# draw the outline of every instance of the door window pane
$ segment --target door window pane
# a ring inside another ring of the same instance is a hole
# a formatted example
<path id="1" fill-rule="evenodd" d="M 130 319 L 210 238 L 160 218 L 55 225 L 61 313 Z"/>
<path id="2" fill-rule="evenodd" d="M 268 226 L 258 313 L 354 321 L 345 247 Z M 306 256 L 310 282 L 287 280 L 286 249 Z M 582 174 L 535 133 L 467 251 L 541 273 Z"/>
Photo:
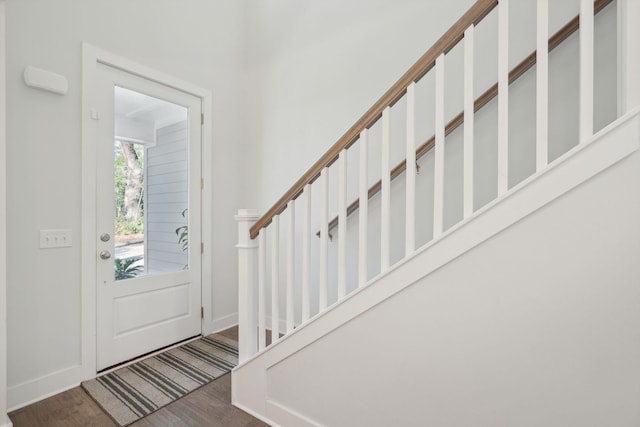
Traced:
<path id="1" fill-rule="evenodd" d="M 128 279 L 143 275 L 180 271 L 189 268 L 188 179 L 188 112 L 187 108 L 134 91 L 115 86 L 114 166 L 115 270 L 115 280 Z"/>

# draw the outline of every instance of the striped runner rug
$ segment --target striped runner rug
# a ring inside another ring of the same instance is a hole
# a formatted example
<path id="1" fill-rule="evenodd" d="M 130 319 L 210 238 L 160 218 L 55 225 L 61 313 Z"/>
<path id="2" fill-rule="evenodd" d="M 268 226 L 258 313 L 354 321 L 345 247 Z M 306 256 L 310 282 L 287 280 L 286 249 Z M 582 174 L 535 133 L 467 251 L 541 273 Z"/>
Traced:
<path id="1" fill-rule="evenodd" d="M 237 341 L 218 334 L 212 334 L 132 364 L 89 381 L 83 382 L 82 386 L 95 401 L 121 426 L 126 426 L 155 411 L 226 373 L 236 366 L 238 362 Z"/>

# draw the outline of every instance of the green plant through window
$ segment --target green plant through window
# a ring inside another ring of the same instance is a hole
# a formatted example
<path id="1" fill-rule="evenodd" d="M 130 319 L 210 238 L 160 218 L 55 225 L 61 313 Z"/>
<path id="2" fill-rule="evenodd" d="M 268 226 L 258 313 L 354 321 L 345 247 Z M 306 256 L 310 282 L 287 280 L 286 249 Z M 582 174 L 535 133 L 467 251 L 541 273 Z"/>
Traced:
<path id="1" fill-rule="evenodd" d="M 115 280 L 120 280 L 132 278 L 143 272 L 144 268 L 140 265 L 135 265 L 133 264 L 142 258 L 140 257 L 130 257 L 132 258 L 115 259 Z"/>
<path id="2" fill-rule="evenodd" d="M 183 251 L 187 251 L 188 249 L 188 225 L 183 225 L 175 230 L 175 232 L 178 237 L 178 243 L 181 247 Z M 187 216 L 188 209 L 186 209 L 182 211 L 182 215 L 186 220 L 186 214 Z"/>

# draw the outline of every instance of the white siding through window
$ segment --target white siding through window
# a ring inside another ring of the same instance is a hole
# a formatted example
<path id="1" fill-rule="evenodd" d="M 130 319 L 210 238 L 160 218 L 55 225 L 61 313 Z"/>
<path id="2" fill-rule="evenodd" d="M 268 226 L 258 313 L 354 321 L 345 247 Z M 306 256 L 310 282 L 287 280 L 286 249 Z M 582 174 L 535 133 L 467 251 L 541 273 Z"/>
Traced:
<path id="1" fill-rule="evenodd" d="M 186 267 L 188 263 L 187 253 L 179 243 L 176 229 L 187 224 L 187 219 L 182 215 L 188 205 L 188 139 L 187 120 L 157 129 L 156 146 L 147 149 L 146 158 L 147 176 L 146 189 L 147 193 L 145 209 L 147 213 L 146 227 L 147 247 L 147 258 L 148 274 L 180 270 Z"/>

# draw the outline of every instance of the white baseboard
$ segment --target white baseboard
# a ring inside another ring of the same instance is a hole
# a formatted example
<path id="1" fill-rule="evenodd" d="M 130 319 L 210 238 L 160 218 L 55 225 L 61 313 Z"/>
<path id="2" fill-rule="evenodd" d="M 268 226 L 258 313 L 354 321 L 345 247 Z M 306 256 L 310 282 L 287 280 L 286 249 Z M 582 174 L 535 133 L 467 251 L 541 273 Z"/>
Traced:
<path id="1" fill-rule="evenodd" d="M 273 427 L 281 427 L 280 425 L 256 412 L 236 402 L 232 402 L 233 406 L 234 406 L 252 416 L 269 425 Z"/>
<path id="2" fill-rule="evenodd" d="M 265 408 L 267 416 L 258 413 L 236 401 L 232 402 L 233 406 L 264 422 L 274 427 L 287 426 L 294 427 L 313 427 L 321 425 L 277 402 L 267 399 Z M 276 422 L 271 418 L 275 418 L 281 420 L 282 424 Z"/>
<path id="3" fill-rule="evenodd" d="M 10 412 L 28 405 L 78 386 L 82 380 L 82 366 L 76 365 L 41 377 L 8 387 L 7 390 L 7 400 L 8 412 Z"/>
<path id="4" fill-rule="evenodd" d="M 1 426 L 0 427 L 13 427 L 13 425 L 11 421 L 8 417 L 7 415 L 6 419 L 6 423 Z"/>
<path id="5" fill-rule="evenodd" d="M 238 312 L 216 319 L 211 320 L 203 326 L 203 335 L 207 335 L 225 330 L 238 324 Z"/>
<path id="6" fill-rule="evenodd" d="M 76 365 L 18 384 L 7 387 L 7 411 L 10 412 L 49 397 L 65 391 L 77 386 L 86 378 L 83 375 L 83 367 L 80 365 Z M 237 312 L 208 322 L 203 325 L 203 334 L 205 335 L 224 330 L 237 325 L 238 321 Z M 4 427 L 1 423 L 0 427 Z"/>
<path id="7" fill-rule="evenodd" d="M 272 400 L 266 400 L 266 411 L 268 416 L 282 421 L 282 425 L 300 427 L 315 427 L 322 425 L 318 423 L 301 414 L 300 414 L 284 405 Z"/>

